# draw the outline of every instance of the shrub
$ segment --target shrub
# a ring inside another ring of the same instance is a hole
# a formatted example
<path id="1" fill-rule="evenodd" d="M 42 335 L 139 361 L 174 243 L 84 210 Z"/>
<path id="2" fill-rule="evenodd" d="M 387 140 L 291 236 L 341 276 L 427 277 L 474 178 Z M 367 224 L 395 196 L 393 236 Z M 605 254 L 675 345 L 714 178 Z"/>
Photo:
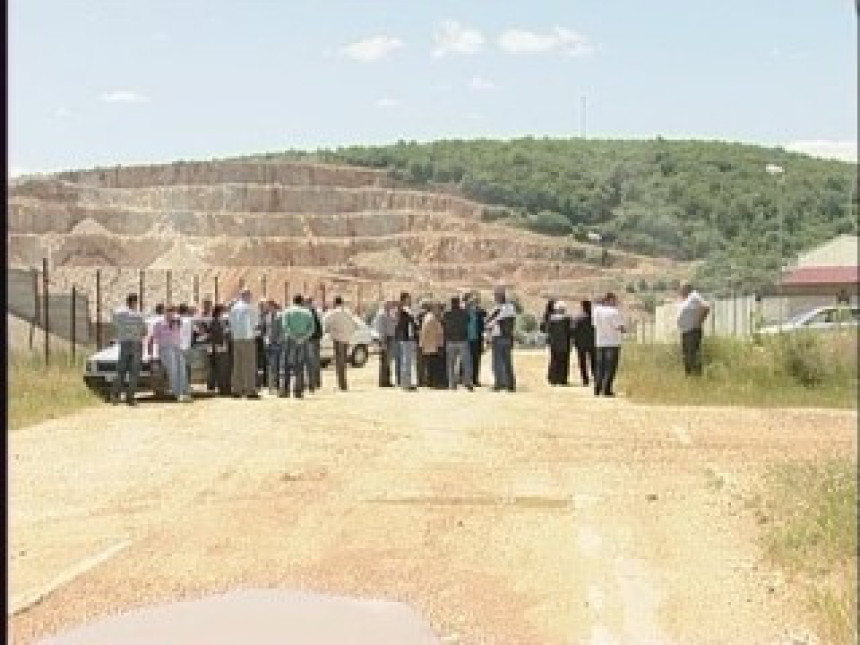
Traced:
<path id="1" fill-rule="evenodd" d="M 800 333 L 781 334 L 776 340 L 776 348 L 785 370 L 795 381 L 806 387 L 815 387 L 821 385 L 826 379 L 828 372 L 827 357 L 821 341 L 814 333 Z"/>

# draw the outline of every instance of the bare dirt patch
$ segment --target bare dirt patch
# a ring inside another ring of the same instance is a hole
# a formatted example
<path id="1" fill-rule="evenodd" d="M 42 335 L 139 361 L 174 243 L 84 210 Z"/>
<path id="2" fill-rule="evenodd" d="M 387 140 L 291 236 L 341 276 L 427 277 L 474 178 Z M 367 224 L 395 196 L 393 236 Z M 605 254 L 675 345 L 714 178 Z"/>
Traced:
<path id="1" fill-rule="evenodd" d="M 808 624 L 789 589 L 767 566 L 756 542 L 757 520 L 743 505 L 743 493 L 766 465 L 795 457 L 850 455 L 856 452 L 856 411 L 652 407 L 593 397 L 587 388 L 550 389 L 544 382 L 544 353 L 517 354 L 521 387 L 517 394 L 382 390 L 375 387 L 375 363 L 351 373 L 353 391 L 335 394 L 328 371 L 324 391 L 305 400 L 200 400 L 185 406 L 149 403 L 135 409 L 99 407 L 10 435 L 11 601 L 44 587 L 84 560 L 127 540 L 131 545 L 58 588 L 35 606 L 10 618 L 14 643 L 30 643 L 62 629 L 148 603 L 195 598 L 220 591 L 257 587 L 307 590 L 406 601 L 428 619 L 438 634 L 458 643 L 780 643 Z"/>

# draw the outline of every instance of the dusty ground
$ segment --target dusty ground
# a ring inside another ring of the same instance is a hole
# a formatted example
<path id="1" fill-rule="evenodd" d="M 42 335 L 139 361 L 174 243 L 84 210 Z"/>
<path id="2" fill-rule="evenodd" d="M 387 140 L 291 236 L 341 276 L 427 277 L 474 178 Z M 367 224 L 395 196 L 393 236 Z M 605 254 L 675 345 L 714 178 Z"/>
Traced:
<path id="1" fill-rule="evenodd" d="M 145 603 L 195 597 L 227 589 L 265 587 L 325 591 L 406 601 L 422 613 L 448 642 L 513 644 L 630 643 L 788 643 L 808 626 L 787 585 L 765 565 L 755 541 L 758 528 L 740 497 L 769 461 L 856 452 L 855 411 L 641 408 L 622 399 L 594 399 L 585 388 L 551 389 L 543 383 L 543 354 L 518 354 L 521 392 L 514 394 L 381 390 L 374 387 L 375 365 L 351 372 L 354 390 L 343 395 L 329 389 L 305 400 L 199 400 L 190 405 L 145 403 L 136 409 L 101 407 L 10 434 L 10 567 L 12 604 L 77 572 L 81 563 L 106 553 L 104 561 L 60 586 L 39 603 L 9 619 L 14 643 L 29 643 L 61 629 Z"/>

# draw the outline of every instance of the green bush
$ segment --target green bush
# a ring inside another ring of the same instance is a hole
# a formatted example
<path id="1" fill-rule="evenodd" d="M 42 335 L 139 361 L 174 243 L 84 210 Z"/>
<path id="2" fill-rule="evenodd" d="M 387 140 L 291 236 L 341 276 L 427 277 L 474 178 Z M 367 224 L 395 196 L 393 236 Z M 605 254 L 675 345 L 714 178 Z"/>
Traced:
<path id="1" fill-rule="evenodd" d="M 786 371 L 794 380 L 806 387 L 816 387 L 824 383 L 828 374 L 828 359 L 820 338 L 813 333 L 801 333 L 782 334 L 777 338 L 776 349 Z"/>

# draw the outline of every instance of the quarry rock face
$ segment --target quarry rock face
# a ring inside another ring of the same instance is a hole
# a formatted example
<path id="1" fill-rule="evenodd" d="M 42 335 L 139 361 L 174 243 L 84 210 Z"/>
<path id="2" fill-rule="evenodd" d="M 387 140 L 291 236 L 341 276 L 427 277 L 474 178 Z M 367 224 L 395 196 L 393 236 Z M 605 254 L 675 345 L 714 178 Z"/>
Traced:
<path id="1" fill-rule="evenodd" d="M 11 181 L 7 206 L 8 264 L 15 267 L 41 266 L 42 258 L 48 258 L 55 284 L 92 288 L 94 269 L 99 268 L 110 296 L 140 289 L 140 272 L 144 271 L 144 293 L 151 289 L 153 298 L 190 299 L 214 291 L 217 276 L 222 299 L 244 283 L 277 296 L 299 289 L 365 291 L 364 298 L 393 295 L 401 289 L 448 293 L 455 288 L 489 289 L 502 283 L 534 297 L 549 290 L 585 297 L 596 289 L 632 275 L 657 273 L 664 278 L 671 265 L 613 251 L 609 267 L 600 266 L 600 250 L 561 238 L 543 236 L 485 221 L 486 206 L 451 194 L 418 191 L 397 185 L 384 171 L 305 163 L 263 162 L 202 162 L 65 172 Z"/>

